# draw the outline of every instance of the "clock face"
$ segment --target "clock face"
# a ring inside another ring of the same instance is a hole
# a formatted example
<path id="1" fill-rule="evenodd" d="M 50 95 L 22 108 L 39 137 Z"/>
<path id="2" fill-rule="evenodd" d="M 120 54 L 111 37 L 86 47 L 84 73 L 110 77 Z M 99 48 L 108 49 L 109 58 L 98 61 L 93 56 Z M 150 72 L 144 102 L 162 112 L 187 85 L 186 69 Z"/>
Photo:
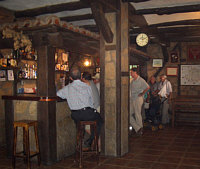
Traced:
<path id="1" fill-rule="evenodd" d="M 142 47 L 148 44 L 149 39 L 147 35 L 143 33 L 141 33 L 137 35 L 136 40 L 137 45 L 142 46 Z"/>

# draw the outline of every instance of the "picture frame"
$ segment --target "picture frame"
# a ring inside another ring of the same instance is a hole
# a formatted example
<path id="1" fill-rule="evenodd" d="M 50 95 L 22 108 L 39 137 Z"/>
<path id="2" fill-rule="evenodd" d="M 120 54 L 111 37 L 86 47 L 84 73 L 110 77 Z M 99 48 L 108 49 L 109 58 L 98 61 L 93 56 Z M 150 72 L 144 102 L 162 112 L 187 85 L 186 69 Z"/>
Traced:
<path id="1" fill-rule="evenodd" d="M 163 59 L 153 59 L 153 65 L 151 66 L 156 67 L 163 67 Z"/>
<path id="2" fill-rule="evenodd" d="M 6 74 L 6 70 L 0 70 L 0 81 L 6 81 L 7 75 Z"/>
<path id="3" fill-rule="evenodd" d="M 166 75 L 169 76 L 178 76 L 178 67 L 167 67 L 166 71 Z"/>
<path id="4" fill-rule="evenodd" d="M 200 62 L 200 45 L 190 45 L 192 46 L 188 46 L 188 50 L 187 61 L 190 62 Z"/>

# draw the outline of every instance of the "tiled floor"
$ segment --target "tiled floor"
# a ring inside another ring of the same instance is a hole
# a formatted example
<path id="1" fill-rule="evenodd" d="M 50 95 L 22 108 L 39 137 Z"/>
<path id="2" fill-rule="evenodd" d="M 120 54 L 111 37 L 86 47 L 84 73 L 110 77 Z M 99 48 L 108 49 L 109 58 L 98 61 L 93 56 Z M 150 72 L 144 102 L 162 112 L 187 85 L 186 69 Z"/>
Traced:
<path id="1" fill-rule="evenodd" d="M 96 164 L 95 160 L 91 157 L 86 157 L 84 160 L 84 168 L 91 169 L 200 169 L 200 127 L 178 127 L 174 129 L 169 127 L 155 132 L 153 132 L 147 129 L 144 131 L 144 135 L 140 137 L 132 136 L 130 139 L 130 152 L 124 156 L 120 158 L 107 157 L 101 156 L 99 165 Z M 51 166 L 47 166 L 41 165 L 39 168 L 35 163 L 31 163 L 32 169 L 61 169 L 78 168 L 78 166 L 73 163 L 73 157 L 69 157 Z M 11 168 L 11 160 L 6 158 L 6 153 L 4 148 L 0 148 L 0 169 L 6 169 Z M 26 167 L 21 161 L 17 161 L 17 169 L 25 169 Z"/>

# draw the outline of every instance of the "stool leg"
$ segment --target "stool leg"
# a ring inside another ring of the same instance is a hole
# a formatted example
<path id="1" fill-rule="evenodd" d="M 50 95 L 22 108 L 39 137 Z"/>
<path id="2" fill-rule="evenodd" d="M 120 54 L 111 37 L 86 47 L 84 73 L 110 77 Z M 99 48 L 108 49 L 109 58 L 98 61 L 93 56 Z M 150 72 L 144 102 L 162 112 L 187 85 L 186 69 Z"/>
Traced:
<path id="1" fill-rule="evenodd" d="M 34 126 L 35 137 L 36 143 L 36 150 L 38 154 L 37 156 L 38 158 L 38 164 L 40 167 L 41 161 L 40 150 L 39 146 L 39 142 L 37 128 L 38 128 L 36 123 Z"/>
<path id="2" fill-rule="evenodd" d="M 79 149 L 80 147 L 79 152 L 80 155 L 79 160 L 79 168 L 82 168 L 82 162 L 83 150 L 82 146 L 83 142 L 83 132 L 84 134 L 83 130 L 86 128 L 84 127 L 86 126 L 82 125 L 80 127 L 80 145 Z"/>
<path id="3" fill-rule="evenodd" d="M 76 163 L 78 158 L 79 152 L 79 132 L 80 126 L 81 125 L 77 124 L 76 129 L 77 133 L 76 131 L 76 144 L 75 153 L 74 160 Z"/>
<path id="4" fill-rule="evenodd" d="M 25 128 L 23 126 L 23 150 L 24 160 L 24 164 L 26 161 L 26 137 Z"/>
<path id="5" fill-rule="evenodd" d="M 29 130 L 28 126 L 25 127 L 26 139 L 26 151 L 27 165 L 28 169 L 30 169 L 30 151 L 29 138 Z"/>
<path id="6" fill-rule="evenodd" d="M 98 142 L 98 137 L 97 128 L 95 124 L 94 126 L 94 130 L 95 136 L 94 141 L 96 153 L 96 155 L 97 165 L 99 162 L 99 155 Z"/>
<path id="7" fill-rule="evenodd" d="M 13 151 L 12 164 L 13 169 L 15 169 L 15 161 L 16 151 L 17 137 L 17 127 L 14 126 L 14 133 L 13 146 Z"/>

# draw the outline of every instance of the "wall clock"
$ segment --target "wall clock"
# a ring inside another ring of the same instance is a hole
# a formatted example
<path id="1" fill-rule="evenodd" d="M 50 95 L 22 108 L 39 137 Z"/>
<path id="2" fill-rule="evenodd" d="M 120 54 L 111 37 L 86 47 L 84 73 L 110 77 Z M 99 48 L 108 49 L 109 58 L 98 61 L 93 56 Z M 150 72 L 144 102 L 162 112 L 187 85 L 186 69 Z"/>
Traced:
<path id="1" fill-rule="evenodd" d="M 148 38 L 147 34 L 143 33 L 141 33 L 137 35 L 136 40 L 137 45 L 142 47 L 147 45 L 149 41 L 149 36 Z"/>

